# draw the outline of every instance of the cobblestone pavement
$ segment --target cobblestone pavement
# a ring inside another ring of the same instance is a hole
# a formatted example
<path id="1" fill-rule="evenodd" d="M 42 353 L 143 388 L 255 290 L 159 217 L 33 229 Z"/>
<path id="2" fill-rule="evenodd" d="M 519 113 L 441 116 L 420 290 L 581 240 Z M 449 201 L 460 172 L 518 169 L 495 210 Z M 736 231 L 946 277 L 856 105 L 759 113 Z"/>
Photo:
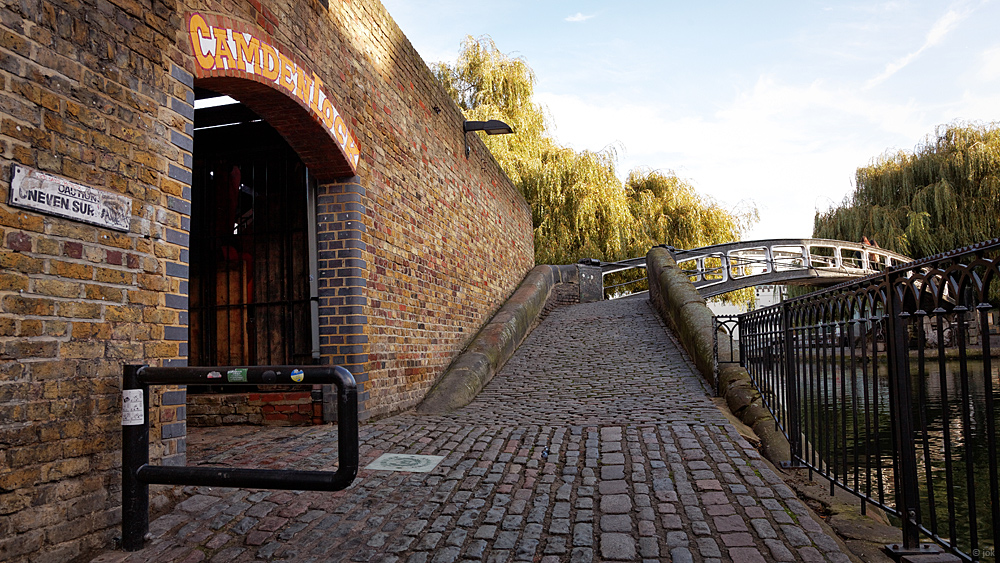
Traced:
<path id="1" fill-rule="evenodd" d="M 451 415 L 427 417 L 404 414 L 361 426 L 361 472 L 350 489 L 335 493 L 186 488 L 187 498 L 171 512 L 152 521 L 146 549 L 135 553 L 107 552 L 94 561 L 212 562 L 282 560 L 301 562 L 364 561 L 439 563 L 458 561 L 506 562 L 672 561 L 681 562 L 850 561 L 807 508 L 709 400 L 705 386 L 645 299 L 631 299 L 558 308 L 533 332 L 511 360 L 472 404 Z M 336 438 L 330 427 L 303 428 L 195 429 L 190 439 L 189 464 L 334 469 Z M 363 467 L 385 452 L 445 456 L 430 474 L 368 470 Z"/>

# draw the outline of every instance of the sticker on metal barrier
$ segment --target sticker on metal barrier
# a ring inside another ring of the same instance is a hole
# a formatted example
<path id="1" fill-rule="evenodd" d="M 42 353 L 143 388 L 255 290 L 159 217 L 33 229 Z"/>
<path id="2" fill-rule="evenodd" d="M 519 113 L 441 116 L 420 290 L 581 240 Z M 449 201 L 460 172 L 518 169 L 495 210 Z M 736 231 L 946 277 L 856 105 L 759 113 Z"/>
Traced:
<path id="1" fill-rule="evenodd" d="M 216 371 L 212 371 L 207 374 L 207 378 L 210 379 L 221 379 L 222 375 L 218 372 Z"/>
<path id="2" fill-rule="evenodd" d="M 304 380 L 304 372 L 300 369 L 293 369 L 291 373 L 291 378 L 293 382 L 299 383 Z"/>
<path id="3" fill-rule="evenodd" d="M 247 374 L 248 370 L 245 368 L 238 368 L 227 371 L 227 381 L 231 383 L 243 382 L 243 383 L 247 382 Z"/>
<path id="4" fill-rule="evenodd" d="M 364 468 L 366 469 L 396 471 L 415 472 L 430 472 L 445 458 L 443 456 L 405 454 L 398 454 L 386 453 L 381 456 Z"/>
<path id="5" fill-rule="evenodd" d="M 122 413 L 122 425 L 140 425 L 144 424 L 143 389 L 131 389 L 129 390 L 123 390 Z"/>

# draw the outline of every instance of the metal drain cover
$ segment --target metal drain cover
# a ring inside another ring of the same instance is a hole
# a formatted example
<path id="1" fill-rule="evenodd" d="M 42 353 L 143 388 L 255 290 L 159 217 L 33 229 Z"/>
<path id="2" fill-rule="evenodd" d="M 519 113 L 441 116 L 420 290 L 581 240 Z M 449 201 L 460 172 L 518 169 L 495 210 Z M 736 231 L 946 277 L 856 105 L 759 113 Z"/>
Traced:
<path id="1" fill-rule="evenodd" d="M 386 453 L 381 456 L 364 468 L 366 469 L 411 472 L 430 472 L 445 458 L 442 456 Z"/>

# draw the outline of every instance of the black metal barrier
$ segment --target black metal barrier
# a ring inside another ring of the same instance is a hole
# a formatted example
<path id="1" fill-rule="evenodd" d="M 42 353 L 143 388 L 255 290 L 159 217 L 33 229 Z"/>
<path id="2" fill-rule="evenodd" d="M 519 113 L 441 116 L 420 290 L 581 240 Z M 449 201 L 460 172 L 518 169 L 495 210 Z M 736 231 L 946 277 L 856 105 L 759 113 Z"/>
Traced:
<path id="1" fill-rule="evenodd" d="M 716 395 L 720 395 L 720 381 L 719 372 L 721 364 L 731 364 L 740 365 L 739 315 L 718 315 L 713 317 L 713 347 L 715 362 L 714 369 L 715 391 Z"/>
<path id="2" fill-rule="evenodd" d="M 887 548 L 896 559 L 935 551 L 935 545 L 920 542 L 925 537 L 966 562 L 992 561 L 1000 531 L 1000 317 L 1000 238 L 891 268 L 867 278 L 809 294 L 739 316 L 740 363 L 748 371 L 765 404 L 790 442 L 792 459 L 829 480 L 832 494 L 836 485 L 862 499 L 862 514 L 868 503 L 899 519 L 904 540 Z"/>
<path id="3" fill-rule="evenodd" d="M 149 484 L 155 484 L 328 491 L 343 490 L 352 483 L 358 471 L 359 447 L 357 388 L 353 375 L 343 367 L 308 366 L 186 367 L 169 368 L 125 365 L 123 370 L 122 469 L 122 546 L 127 551 L 136 551 L 142 548 L 149 523 Z M 149 423 L 148 410 L 150 385 L 202 385 L 222 382 L 224 373 L 226 385 L 294 385 L 335 384 L 337 388 L 338 438 L 338 468 L 336 472 L 316 471 L 244 469 L 219 467 L 149 466 Z"/>

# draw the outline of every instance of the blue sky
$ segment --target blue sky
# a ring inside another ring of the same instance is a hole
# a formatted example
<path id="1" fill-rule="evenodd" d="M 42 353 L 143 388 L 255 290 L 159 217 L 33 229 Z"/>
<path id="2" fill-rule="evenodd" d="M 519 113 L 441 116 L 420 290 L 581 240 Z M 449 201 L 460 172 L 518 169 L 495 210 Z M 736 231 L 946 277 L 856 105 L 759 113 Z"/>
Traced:
<path id="1" fill-rule="evenodd" d="M 1000 0 L 848 2 L 802 0 L 782 2 L 666 1 L 579 2 L 535 0 L 382 0 L 385 6 L 426 62 L 454 62 L 464 37 L 490 35 L 501 51 L 525 59 L 536 73 L 535 100 L 546 108 L 558 142 L 581 150 L 617 146 L 621 177 L 637 166 L 672 171 L 692 182 L 699 192 L 733 209 L 750 203 L 758 207 L 762 219 L 744 238 L 749 239 L 811 236 L 814 213 L 840 203 L 853 189 L 855 170 L 887 151 L 911 150 L 939 125 L 960 121 L 1000 122 Z"/>

